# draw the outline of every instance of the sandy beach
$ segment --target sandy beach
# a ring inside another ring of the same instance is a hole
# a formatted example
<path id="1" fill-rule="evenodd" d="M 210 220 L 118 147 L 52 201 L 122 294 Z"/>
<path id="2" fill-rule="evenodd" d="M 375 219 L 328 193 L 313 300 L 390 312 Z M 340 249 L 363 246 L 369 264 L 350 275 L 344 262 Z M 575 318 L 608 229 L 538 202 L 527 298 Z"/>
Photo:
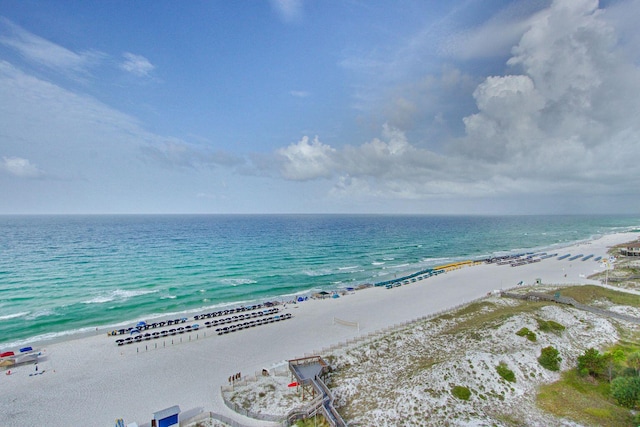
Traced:
<path id="1" fill-rule="evenodd" d="M 515 267 L 484 264 L 464 268 L 392 289 L 370 288 L 354 292 L 335 299 L 314 300 L 281 306 L 281 313 L 292 313 L 291 319 L 218 336 L 212 328 L 186 334 L 117 347 L 114 338 L 101 331 L 92 336 L 41 346 L 42 356 L 36 376 L 34 365 L 27 365 L 11 369 L 11 375 L 0 375 L 1 426 L 113 426 L 116 419 L 123 418 L 125 423 L 137 422 L 140 426 L 149 425 L 153 412 L 178 404 L 183 412 L 213 411 L 238 420 L 246 425 L 265 425 L 265 422 L 248 419 L 233 413 L 222 401 L 220 386 L 228 384 L 229 377 L 236 373 L 253 374 L 293 358 L 300 357 L 345 340 L 441 311 L 484 296 L 493 291 L 515 287 L 517 283 L 534 284 L 538 278 L 545 284 L 578 284 L 595 283 L 586 277 L 604 268 L 601 262 L 552 258 L 536 263 Z M 610 246 L 637 239 L 639 233 L 623 233 L 610 235 L 558 251 L 559 256 L 566 253 L 605 256 Z M 359 328 L 335 323 L 334 318 L 359 323 Z"/>

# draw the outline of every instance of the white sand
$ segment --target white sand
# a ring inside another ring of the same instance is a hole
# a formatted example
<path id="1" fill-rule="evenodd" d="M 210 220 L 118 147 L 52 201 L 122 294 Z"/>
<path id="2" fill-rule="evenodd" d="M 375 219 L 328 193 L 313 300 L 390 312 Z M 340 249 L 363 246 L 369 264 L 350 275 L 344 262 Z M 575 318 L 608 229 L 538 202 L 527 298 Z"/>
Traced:
<path id="1" fill-rule="evenodd" d="M 260 422 L 241 417 L 229 410 L 221 399 L 220 386 L 228 384 L 229 375 L 239 372 L 251 374 L 288 359 L 299 357 L 348 339 L 443 310 L 481 297 L 494 290 L 509 288 L 521 281 L 532 285 L 538 277 L 546 284 L 575 283 L 593 283 L 585 278 L 603 268 L 601 262 L 559 260 L 555 257 L 540 262 L 518 267 L 487 265 L 469 267 L 393 289 L 370 288 L 336 299 L 312 300 L 294 305 L 288 304 L 285 311 L 293 314 L 293 319 L 218 336 L 212 328 L 192 333 L 192 341 L 170 346 L 171 337 L 119 347 L 105 334 L 52 344 L 43 349 L 44 358 L 38 365 L 42 375 L 30 376 L 34 371 L 33 365 L 14 368 L 10 376 L 2 374 L 0 378 L 0 426 L 13 427 L 42 425 L 53 426 L 113 426 L 116 418 L 123 418 L 126 424 L 136 421 L 141 425 L 148 424 L 153 412 L 178 404 L 183 412 L 212 411 L 237 419 L 247 425 L 266 425 Z M 639 238 L 637 233 L 623 233 L 603 237 L 597 240 L 561 250 L 559 254 L 565 253 L 604 256 L 610 246 Z M 333 323 L 334 316 L 340 319 L 358 322 L 360 329 Z M 173 337 L 173 341 L 188 341 L 188 334 Z"/>

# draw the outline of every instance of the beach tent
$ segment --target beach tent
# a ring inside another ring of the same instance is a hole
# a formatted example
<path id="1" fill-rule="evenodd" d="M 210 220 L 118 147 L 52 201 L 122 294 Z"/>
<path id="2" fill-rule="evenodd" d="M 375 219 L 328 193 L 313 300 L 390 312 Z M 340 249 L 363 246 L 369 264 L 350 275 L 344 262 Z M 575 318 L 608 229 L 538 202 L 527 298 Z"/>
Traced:
<path id="1" fill-rule="evenodd" d="M 141 332 L 138 329 L 135 328 L 131 329 L 130 334 L 131 335 L 138 334 Z"/>
<path id="2" fill-rule="evenodd" d="M 330 293 L 325 291 L 322 291 L 316 294 L 315 295 L 322 299 L 323 299 L 331 294 Z"/>

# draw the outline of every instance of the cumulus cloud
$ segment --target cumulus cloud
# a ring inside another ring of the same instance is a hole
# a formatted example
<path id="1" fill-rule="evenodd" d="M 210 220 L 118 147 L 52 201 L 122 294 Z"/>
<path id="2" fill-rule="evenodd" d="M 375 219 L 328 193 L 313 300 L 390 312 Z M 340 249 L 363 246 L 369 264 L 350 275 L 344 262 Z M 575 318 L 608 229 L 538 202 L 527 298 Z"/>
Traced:
<path id="1" fill-rule="evenodd" d="M 385 124 L 382 131 L 381 137 L 357 146 L 349 145 L 339 150 L 321 142 L 317 137 L 310 143 L 308 137 L 304 137 L 297 143 L 277 151 L 281 176 L 288 180 L 303 181 L 321 178 L 335 178 L 335 185 L 331 192 L 335 195 L 340 194 L 351 197 L 361 197 L 363 193 L 370 197 L 390 197 L 410 199 L 417 199 L 429 194 L 440 194 L 450 191 L 458 193 L 462 187 L 460 183 L 469 180 L 467 172 L 454 172 L 456 160 L 445 158 L 427 150 L 418 149 L 409 143 L 404 132 Z M 364 193 L 360 192 L 364 189 L 368 190 Z"/>
<path id="2" fill-rule="evenodd" d="M 602 11 L 595 0 L 555 1 L 538 16 L 513 50 L 513 55 L 508 64 L 523 74 L 492 77 L 487 78 L 473 93 L 479 112 L 464 119 L 467 135 L 460 147 L 460 154 L 482 158 L 501 166 L 502 172 L 513 176 L 534 175 L 542 173 L 574 182 L 597 176 L 593 171 L 614 168 L 622 175 L 632 171 L 630 162 L 610 163 L 611 153 L 630 150 L 627 155 L 638 155 L 638 149 L 630 147 L 627 138 L 638 138 L 640 130 L 634 118 L 640 110 L 640 70 L 616 49 L 615 28 L 602 18 Z"/>
<path id="3" fill-rule="evenodd" d="M 287 179 L 302 181 L 320 178 L 328 178 L 333 174 L 335 149 L 320 142 L 317 137 L 309 144 L 309 139 L 306 135 L 298 143 L 292 144 L 284 148 L 279 149 L 277 153 L 280 159 L 282 167 L 282 175 Z"/>
<path id="4" fill-rule="evenodd" d="M 511 73 L 486 77 L 472 92 L 477 111 L 462 118 L 464 136 L 448 141 L 442 154 L 428 149 L 424 141 L 409 141 L 404 132 L 391 126 L 384 127 L 381 138 L 357 146 L 331 147 L 316 140 L 310 145 L 306 139 L 279 152 L 283 158 L 281 175 L 288 179 L 335 178 L 332 194 L 354 194 L 358 192 L 405 199 L 434 197 L 440 195 L 474 197 L 572 192 L 576 194 L 638 194 L 640 179 L 636 162 L 640 155 L 640 123 L 640 72 L 638 59 L 620 49 L 614 20 L 610 20 L 595 0 L 557 0 L 527 21 L 528 27 L 512 50 L 512 55 L 507 64 Z M 398 103 L 404 114 L 416 115 L 416 104 Z"/>
<path id="5" fill-rule="evenodd" d="M 19 178 L 39 178 L 44 176 L 44 172 L 39 169 L 36 165 L 31 163 L 28 159 L 17 157 L 3 157 L 0 166 L 0 170 L 2 170 L 9 174 Z"/>
<path id="6" fill-rule="evenodd" d="M 528 76 L 520 75 L 501 77 L 490 77 L 477 87 L 473 94 L 480 112 L 463 119 L 467 134 L 467 142 L 461 154 L 472 158 L 493 161 L 499 161 L 528 149 L 529 144 L 534 142 L 541 138 L 536 125 L 537 115 L 544 105 L 544 100 L 534 86 L 533 82 Z"/>
<path id="7" fill-rule="evenodd" d="M 124 60 L 125 61 L 120 64 L 120 68 L 127 72 L 135 75 L 139 77 L 145 77 L 149 75 L 151 71 L 153 71 L 155 67 L 148 59 L 143 56 L 127 52 L 123 54 Z"/>

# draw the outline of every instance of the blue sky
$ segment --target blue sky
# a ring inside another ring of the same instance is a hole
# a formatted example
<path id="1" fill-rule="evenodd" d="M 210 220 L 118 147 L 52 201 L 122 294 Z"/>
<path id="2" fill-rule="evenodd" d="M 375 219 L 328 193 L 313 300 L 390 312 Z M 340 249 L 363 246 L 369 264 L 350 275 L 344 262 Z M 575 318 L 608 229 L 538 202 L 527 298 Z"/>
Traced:
<path id="1" fill-rule="evenodd" d="M 640 33 L 633 18 L 640 15 L 640 1 L 547 0 L 361 1 L 306 0 L 242 1 L 0 1 L 0 214 L 25 213 L 424 213 L 429 214 L 640 213 Z"/>

